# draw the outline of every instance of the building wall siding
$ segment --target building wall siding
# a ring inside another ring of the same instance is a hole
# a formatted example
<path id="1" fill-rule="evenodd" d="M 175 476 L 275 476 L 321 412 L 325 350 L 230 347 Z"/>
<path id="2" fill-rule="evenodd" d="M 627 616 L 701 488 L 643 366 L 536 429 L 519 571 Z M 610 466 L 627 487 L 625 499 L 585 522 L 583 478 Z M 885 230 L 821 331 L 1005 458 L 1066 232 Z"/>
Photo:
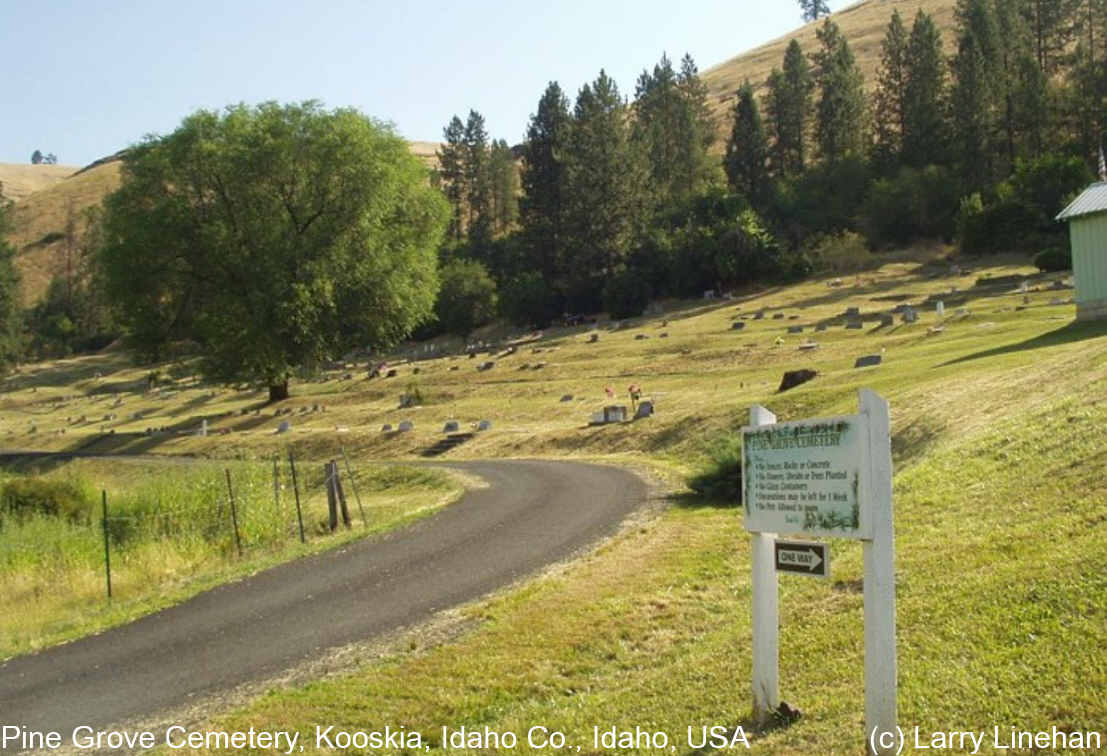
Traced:
<path id="1" fill-rule="evenodd" d="M 1072 247 L 1073 269 L 1076 291 L 1075 299 L 1078 305 L 1082 303 L 1089 305 L 1107 300 L 1107 212 L 1073 219 L 1070 223 L 1070 235 Z"/>

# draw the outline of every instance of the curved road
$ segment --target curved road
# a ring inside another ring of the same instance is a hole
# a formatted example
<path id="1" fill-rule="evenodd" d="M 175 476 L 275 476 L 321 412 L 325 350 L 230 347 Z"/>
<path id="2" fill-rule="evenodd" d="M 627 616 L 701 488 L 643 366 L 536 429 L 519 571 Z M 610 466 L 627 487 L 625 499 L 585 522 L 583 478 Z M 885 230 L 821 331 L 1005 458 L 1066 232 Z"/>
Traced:
<path id="1" fill-rule="evenodd" d="M 615 530 L 623 518 L 646 500 L 647 486 L 631 473 L 613 468 L 566 462 L 514 461 L 510 462 L 464 462 L 444 464 L 482 477 L 491 486 L 468 492 L 460 501 L 408 528 L 274 568 L 242 581 L 221 586 L 173 607 L 107 632 L 0 664 L 0 723 L 63 733 L 65 739 L 76 725 L 103 726 L 158 714 L 206 695 L 278 673 L 331 648 L 351 643 L 428 618 L 438 610 L 471 600 L 569 555 Z"/>

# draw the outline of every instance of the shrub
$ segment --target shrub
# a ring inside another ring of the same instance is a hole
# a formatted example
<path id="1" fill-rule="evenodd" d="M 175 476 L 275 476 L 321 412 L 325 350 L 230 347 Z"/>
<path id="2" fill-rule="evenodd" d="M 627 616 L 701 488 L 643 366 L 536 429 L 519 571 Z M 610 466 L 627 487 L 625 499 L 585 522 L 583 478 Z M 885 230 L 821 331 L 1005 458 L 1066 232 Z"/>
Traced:
<path id="1" fill-rule="evenodd" d="M 440 270 L 441 286 L 435 305 L 435 311 L 438 321 L 445 330 L 456 335 L 465 336 L 473 330 L 492 321 L 496 315 L 498 301 L 496 284 L 483 264 L 470 260 L 458 259 L 447 264 Z"/>
<path id="2" fill-rule="evenodd" d="M 1059 246 L 1046 249 L 1035 256 L 1033 263 L 1040 271 L 1047 272 L 1066 271 L 1072 269 L 1072 264 L 1071 251 L 1066 247 Z"/>
<path id="3" fill-rule="evenodd" d="M 894 177 L 877 180 L 869 192 L 862 211 L 863 226 L 873 246 L 904 245 L 918 238 L 952 238 L 958 203 L 956 183 L 949 170 L 938 166 L 928 166 L 921 170 L 904 167 Z"/>
<path id="4" fill-rule="evenodd" d="M 872 262 L 873 256 L 869 250 L 865 237 L 858 233 L 848 231 L 815 236 L 805 245 L 804 253 L 817 269 L 839 273 L 855 272 L 863 269 Z"/>
<path id="5" fill-rule="evenodd" d="M 717 439 L 707 450 L 709 461 L 705 468 L 689 481 L 689 487 L 704 497 L 736 505 L 741 504 L 741 434 L 732 434 Z"/>
<path id="6" fill-rule="evenodd" d="M 36 515 L 63 518 L 71 522 L 89 522 L 94 501 L 90 489 L 82 483 L 71 481 L 45 479 L 36 477 L 14 478 L 5 483 L 0 494 L 0 522 L 4 515 L 19 518 Z"/>
<path id="7" fill-rule="evenodd" d="M 537 271 L 529 271 L 513 279 L 505 285 L 500 301 L 500 312 L 514 324 L 520 326 L 534 326 L 540 328 L 546 328 L 557 315 L 559 310 L 559 298 L 546 280 Z"/>
<path id="8" fill-rule="evenodd" d="M 603 293 L 604 307 L 611 317 L 617 319 L 631 318 L 642 314 L 648 305 L 652 292 L 648 281 L 645 276 L 634 270 L 627 269 L 618 273 L 609 279 L 605 285 Z"/>

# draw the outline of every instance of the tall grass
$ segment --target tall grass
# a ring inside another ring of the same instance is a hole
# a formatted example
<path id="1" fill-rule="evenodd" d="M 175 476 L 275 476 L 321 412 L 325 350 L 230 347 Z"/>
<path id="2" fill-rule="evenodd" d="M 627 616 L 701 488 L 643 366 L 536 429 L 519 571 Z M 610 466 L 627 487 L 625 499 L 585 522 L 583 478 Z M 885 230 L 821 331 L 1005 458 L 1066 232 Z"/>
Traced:
<path id="1" fill-rule="evenodd" d="M 294 490 L 286 468 L 281 470 L 275 493 L 272 462 L 191 463 L 150 463 L 119 481 L 99 463 L 74 463 L 44 477 L 65 479 L 86 493 L 88 517 L 72 518 L 33 512 L 7 516 L 0 520 L 0 604 L 7 610 L 0 615 L 0 658 L 37 648 L 164 606 L 222 580 L 350 538 L 396 526 L 446 503 L 459 489 L 443 473 L 406 467 L 373 468 L 353 480 L 342 475 L 353 527 L 331 534 L 322 465 L 313 463 L 297 466 L 301 507 L 308 545 L 300 545 Z M 104 531 L 110 544 L 112 600 L 106 598 Z M 108 518 L 102 517 L 99 485 L 92 478 L 107 478 Z M 233 518 L 225 470 L 230 470 L 235 506 Z M 362 499 L 363 521 L 352 490 L 355 484 Z M 236 519 L 244 556 L 239 558 L 234 525 Z"/>

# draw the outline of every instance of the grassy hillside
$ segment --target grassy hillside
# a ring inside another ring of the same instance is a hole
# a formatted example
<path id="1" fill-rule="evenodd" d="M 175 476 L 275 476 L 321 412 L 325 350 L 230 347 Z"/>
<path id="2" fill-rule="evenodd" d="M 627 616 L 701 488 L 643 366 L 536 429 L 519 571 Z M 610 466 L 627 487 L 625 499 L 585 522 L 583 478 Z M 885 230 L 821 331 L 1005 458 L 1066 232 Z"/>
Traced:
<path id="1" fill-rule="evenodd" d="M 75 166 L 63 165 L 48 165 L 16 164 L 0 163 L 0 199 L 18 201 L 37 191 L 44 189 L 66 178 L 79 169 Z"/>
<path id="2" fill-rule="evenodd" d="M 956 0 L 862 0 L 832 15 L 847 39 L 863 73 L 868 89 L 875 89 L 880 62 L 881 44 L 893 11 L 898 10 L 909 31 L 915 16 L 920 9 L 931 15 L 941 30 L 947 51 L 952 54 L 953 40 L 951 31 Z M 702 77 L 708 88 L 712 110 L 719 128 L 719 137 L 723 144 L 730 133 L 732 111 L 736 91 L 747 78 L 760 96 L 764 96 L 766 81 L 772 69 L 781 67 L 786 49 L 792 39 L 797 39 L 805 53 L 811 54 L 817 50 L 816 29 L 825 21 L 821 19 L 817 22 L 805 25 L 782 37 L 740 54 L 703 72 Z M 717 143 L 715 148 L 721 150 L 721 144 Z M 797 19 L 800 12 L 796 6 Z"/>
<path id="3" fill-rule="evenodd" d="M 881 269 L 837 281 L 827 278 L 723 301 L 671 302 L 664 314 L 614 326 L 550 330 L 470 359 L 453 349 L 431 357 L 422 345 L 391 357 L 397 377 L 369 379 L 354 365 L 294 385 L 291 418 L 263 405 L 264 393 L 204 387 L 175 367 L 161 391 L 144 392 L 146 372 L 111 354 L 33 366 L 3 383 L 0 426 L 6 447 L 120 449 L 252 458 L 292 444 L 304 458 L 327 458 L 341 444 L 356 458 L 409 458 L 438 442 L 445 420 L 494 423 L 445 457 L 587 457 L 650 470 L 669 492 L 665 510 L 641 518 L 588 558 L 453 614 L 453 641 L 437 648 L 418 630 L 331 680 L 273 693 L 213 723 L 217 728 L 293 728 L 313 737 L 315 723 L 362 730 L 402 726 L 424 733 L 434 752 L 443 724 L 517 732 L 526 754 L 525 732 L 534 723 L 565 731 L 582 753 L 611 750 L 592 746 L 593 726 L 667 731 L 679 753 L 708 753 L 684 747 L 687 726 L 749 724 L 749 542 L 732 502 L 705 502 L 682 489 L 686 476 L 707 463 L 715 441 L 742 426 L 752 403 L 768 406 L 783 420 L 853 413 L 858 387 L 871 387 L 891 400 L 895 481 L 901 725 L 906 728 L 1107 730 L 1101 702 L 1107 694 L 1107 581 L 1103 580 L 1107 439 L 1100 430 L 1107 419 L 1107 324 L 1074 324 L 1070 293 L 1016 259 L 992 260 L 969 274 L 934 258 L 931 263 L 888 259 Z M 757 735 L 759 751 L 775 753 L 860 753 L 862 674 L 861 546 L 835 540 L 830 582 L 781 577 L 782 697 L 805 714 L 796 724 Z M 629 383 L 639 383 L 658 408 L 653 418 L 614 426 L 587 426 L 590 413 L 624 398 Z M 920 323 L 880 326 L 879 315 L 906 301 L 920 307 Z M 776 392 L 783 370 L 818 370 L 815 380 L 785 393 Z M 145 426 L 194 430 L 204 416 L 219 435 L 145 434 Z M 861 308 L 865 328 L 845 330 L 841 315 L 850 306 Z M 418 388 L 425 404 L 401 411 L 398 396 Z M 865 354 L 882 354 L 882 366 L 855 370 L 854 360 Z M 412 433 L 380 432 L 404 419 L 416 422 Z M 274 433 L 281 419 L 292 421 L 291 434 Z"/>
<path id="4" fill-rule="evenodd" d="M 53 277 L 63 269 L 65 241 L 61 238 L 71 213 L 75 220 L 78 236 L 83 234 L 84 225 L 82 215 L 87 208 L 99 204 L 104 196 L 114 190 L 119 183 L 120 161 L 111 161 L 72 175 L 35 192 L 16 203 L 11 214 L 12 228 L 7 240 L 17 249 L 17 266 L 23 277 L 22 287 L 24 303 L 29 305 L 40 299 Z"/>

